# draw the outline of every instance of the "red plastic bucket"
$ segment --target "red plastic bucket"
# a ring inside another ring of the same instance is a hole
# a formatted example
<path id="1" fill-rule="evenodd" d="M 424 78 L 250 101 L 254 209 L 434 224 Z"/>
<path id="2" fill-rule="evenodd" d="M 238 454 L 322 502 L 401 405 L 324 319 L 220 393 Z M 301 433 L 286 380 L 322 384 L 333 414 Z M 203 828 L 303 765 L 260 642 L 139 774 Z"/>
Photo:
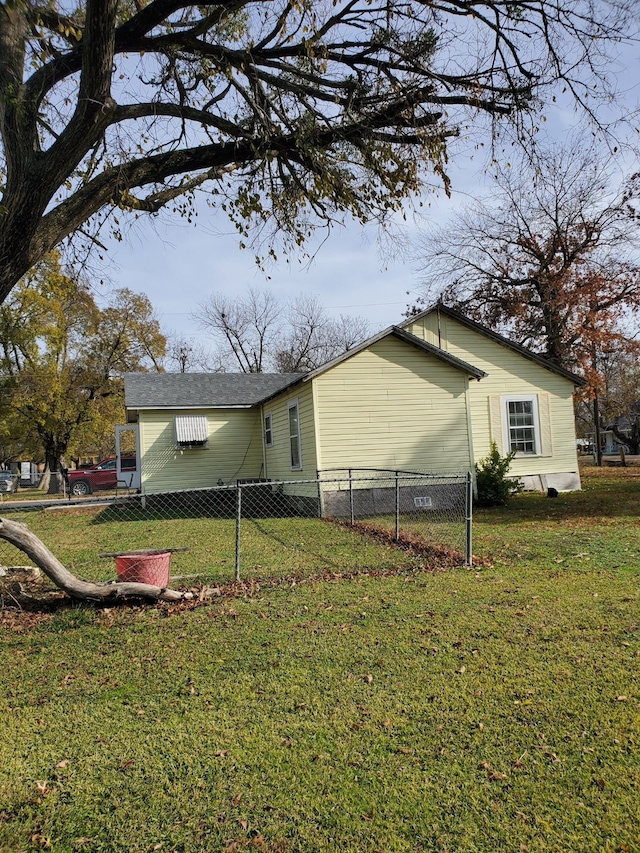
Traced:
<path id="1" fill-rule="evenodd" d="M 144 583 L 160 587 L 167 587 L 169 583 L 171 551 L 147 551 L 120 555 L 116 557 L 116 570 L 119 581 Z"/>

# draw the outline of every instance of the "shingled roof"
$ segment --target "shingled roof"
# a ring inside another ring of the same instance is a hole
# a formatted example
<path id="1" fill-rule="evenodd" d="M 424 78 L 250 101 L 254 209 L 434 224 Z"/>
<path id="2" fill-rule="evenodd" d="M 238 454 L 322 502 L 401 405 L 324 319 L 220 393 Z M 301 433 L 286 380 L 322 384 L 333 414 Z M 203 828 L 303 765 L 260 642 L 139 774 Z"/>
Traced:
<path id="1" fill-rule="evenodd" d="M 384 338 L 388 336 L 393 336 L 434 356 L 476 379 L 486 376 L 485 372 L 465 362 L 411 334 L 402 328 L 395 326 L 384 330 L 316 369 L 305 373 L 272 374 L 262 373 L 131 373 L 125 375 L 125 404 L 131 419 L 139 409 L 182 409 L 250 407 L 270 399 L 297 382 L 314 378 Z"/>
<path id="2" fill-rule="evenodd" d="M 293 384 L 305 375 L 300 373 L 278 374 L 255 373 L 131 373 L 124 376 L 126 406 L 128 410 L 151 409 L 227 408 L 252 406 Z"/>

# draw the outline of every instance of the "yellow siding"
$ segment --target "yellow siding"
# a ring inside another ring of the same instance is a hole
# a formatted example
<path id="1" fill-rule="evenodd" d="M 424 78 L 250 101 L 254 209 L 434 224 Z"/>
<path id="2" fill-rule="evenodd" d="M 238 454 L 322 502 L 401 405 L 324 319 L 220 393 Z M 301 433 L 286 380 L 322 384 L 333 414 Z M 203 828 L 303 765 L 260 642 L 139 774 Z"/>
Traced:
<path id="1" fill-rule="evenodd" d="M 452 318 L 442 316 L 440 328 L 442 347 L 455 356 L 485 371 L 489 375 L 479 381 L 470 381 L 470 394 L 474 452 L 476 461 L 488 455 L 492 435 L 492 423 L 491 410 L 494 409 L 494 434 L 496 401 L 499 395 L 536 394 L 540 411 L 542 439 L 548 441 L 544 424 L 550 427 L 550 456 L 515 457 L 510 472 L 519 476 L 573 472 L 578 472 L 573 403 L 573 383 L 548 370 L 531 360 L 468 328 Z M 437 315 L 435 311 L 407 327 L 412 334 L 436 344 Z"/>
<path id="2" fill-rule="evenodd" d="M 316 432 L 315 425 L 313 399 L 311 382 L 298 385 L 263 405 L 263 415 L 271 412 L 273 429 L 273 447 L 265 447 L 266 475 L 271 480 L 308 480 L 317 478 Z M 301 469 L 292 469 L 291 465 L 289 431 L 289 402 L 298 401 L 301 453 Z M 317 492 L 317 487 L 313 485 L 305 490 L 297 489 L 296 494 L 304 494 L 308 491 L 313 497 Z"/>
<path id="3" fill-rule="evenodd" d="M 323 469 L 366 467 L 420 471 L 466 471 L 470 466 L 465 390 L 467 381 L 464 373 L 410 345 L 389 336 L 339 364 L 313 380 L 317 402 L 318 437 Z"/>
<path id="4" fill-rule="evenodd" d="M 235 483 L 236 479 L 262 477 L 262 439 L 259 409 L 245 410 L 203 410 L 193 411 L 141 411 L 139 415 L 141 453 L 142 457 L 142 490 L 146 493 L 151 493 L 184 489 L 214 487 L 221 478 L 224 483 Z M 207 448 L 179 450 L 175 447 L 174 415 L 203 415 L 207 417 L 209 430 L 209 444 Z"/>

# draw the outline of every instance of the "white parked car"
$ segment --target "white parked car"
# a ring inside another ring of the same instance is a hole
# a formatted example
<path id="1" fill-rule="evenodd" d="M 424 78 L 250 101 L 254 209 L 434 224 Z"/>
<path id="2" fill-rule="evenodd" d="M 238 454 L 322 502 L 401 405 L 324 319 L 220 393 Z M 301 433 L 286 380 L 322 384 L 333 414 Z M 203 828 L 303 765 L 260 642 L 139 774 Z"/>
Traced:
<path id="1" fill-rule="evenodd" d="M 18 475 L 5 471 L 0 471 L 0 492 L 9 493 L 17 492 L 18 488 Z"/>

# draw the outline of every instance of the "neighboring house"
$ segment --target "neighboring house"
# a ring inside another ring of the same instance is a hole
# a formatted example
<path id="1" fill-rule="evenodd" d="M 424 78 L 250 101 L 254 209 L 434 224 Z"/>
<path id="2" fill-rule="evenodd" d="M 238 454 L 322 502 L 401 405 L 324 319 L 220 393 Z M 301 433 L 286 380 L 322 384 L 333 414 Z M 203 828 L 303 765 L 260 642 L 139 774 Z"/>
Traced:
<path id="1" fill-rule="evenodd" d="M 637 402 L 633 407 L 633 420 L 627 415 L 619 416 L 600 427 L 600 438 L 602 453 L 606 455 L 618 454 L 622 446 L 627 453 L 633 453 L 637 452 L 640 427 L 638 412 L 640 406 Z"/>
<path id="2" fill-rule="evenodd" d="M 369 468 L 438 473 L 465 472 L 488 453 L 492 438 L 504 453 L 512 445 L 519 451 L 512 470 L 531 488 L 579 488 L 572 401 L 573 387 L 582 381 L 441 306 L 384 331 L 323 366 L 305 374 L 130 374 L 125 377 L 125 400 L 129 422 L 139 425 L 143 493 L 227 485 L 239 479 L 314 481 L 319 470 Z M 300 482 L 296 494 L 313 494 L 317 487 Z"/>

